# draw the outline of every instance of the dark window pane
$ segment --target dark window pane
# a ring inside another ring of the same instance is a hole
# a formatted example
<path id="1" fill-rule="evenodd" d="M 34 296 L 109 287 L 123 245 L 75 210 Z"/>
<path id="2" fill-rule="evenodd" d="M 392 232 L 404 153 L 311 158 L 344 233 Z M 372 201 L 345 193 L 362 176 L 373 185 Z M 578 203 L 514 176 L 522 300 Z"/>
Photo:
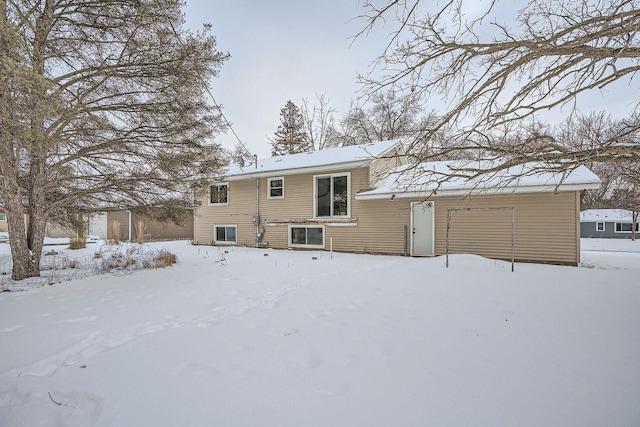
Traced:
<path id="1" fill-rule="evenodd" d="M 226 241 L 226 232 L 225 227 L 216 227 L 216 236 L 215 240 L 218 241 Z"/>
<path id="2" fill-rule="evenodd" d="M 271 188 L 270 191 L 270 197 L 282 197 L 283 193 L 283 189 L 281 188 Z"/>
<path id="3" fill-rule="evenodd" d="M 210 203 L 217 203 L 217 186 L 211 186 L 210 189 Z"/>
<path id="4" fill-rule="evenodd" d="M 271 180 L 270 183 L 271 188 L 281 188 L 282 186 L 282 180 L 280 179 L 276 180 Z"/>
<path id="5" fill-rule="evenodd" d="M 338 176 L 333 178 L 333 216 L 346 216 L 347 214 L 348 193 L 347 188 L 347 176 Z"/>
<path id="6" fill-rule="evenodd" d="M 317 178 L 316 188 L 317 192 L 317 209 L 316 216 L 320 217 L 327 216 L 331 216 L 331 180 L 330 176 L 325 178 Z"/>
<path id="7" fill-rule="evenodd" d="M 296 244 L 305 245 L 306 243 L 306 228 L 298 227 L 291 229 L 291 244 Z"/>
<path id="8" fill-rule="evenodd" d="M 226 241 L 231 242 L 236 242 L 236 228 L 234 227 L 226 227 Z"/>
<path id="9" fill-rule="evenodd" d="M 210 187 L 210 203 L 227 203 L 227 184 L 223 185 L 214 185 Z"/>
<path id="10" fill-rule="evenodd" d="M 219 186 L 218 189 L 219 194 L 218 197 L 218 203 L 227 203 L 227 198 L 228 188 L 225 184 L 224 186 Z"/>
<path id="11" fill-rule="evenodd" d="M 321 228 L 307 228 L 307 244 L 310 245 L 322 245 L 323 243 L 323 229 Z"/>

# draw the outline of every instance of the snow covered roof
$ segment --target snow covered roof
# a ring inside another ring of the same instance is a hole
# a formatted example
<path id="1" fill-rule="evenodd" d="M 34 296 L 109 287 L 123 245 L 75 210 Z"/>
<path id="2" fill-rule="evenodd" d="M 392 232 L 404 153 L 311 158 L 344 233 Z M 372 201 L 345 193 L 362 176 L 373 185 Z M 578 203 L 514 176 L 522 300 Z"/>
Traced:
<path id="1" fill-rule="evenodd" d="M 622 222 L 632 222 L 632 212 L 627 210 L 621 209 L 592 209 L 580 212 L 580 222 L 615 222 L 617 221 Z"/>
<path id="2" fill-rule="evenodd" d="M 271 176 L 275 174 L 283 174 L 299 173 L 303 171 L 314 171 L 332 168 L 334 170 L 336 166 L 345 167 L 355 167 L 367 164 L 377 158 L 386 155 L 399 145 L 400 141 L 396 139 L 387 141 L 328 149 L 305 153 L 301 153 L 262 159 L 258 159 L 257 166 L 254 162 L 246 164 L 242 167 L 234 163 L 223 173 L 226 178 L 241 178 L 267 176 Z"/>
<path id="3" fill-rule="evenodd" d="M 357 194 L 355 199 L 381 199 L 393 196 L 402 198 L 417 197 L 467 195 L 475 194 L 520 193 L 559 191 L 572 191 L 598 188 L 601 180 L 583 165 L 565 174 L 555 171 L 538 171 L 543 165 L 536 163 L 527 163 L 483 175 L 477 178 L 468 178 L 469 173 L 455 171 L 460 168 L 474 168 L 485 169 L 489 165 L 469 162 L 442 161 L 444 162 L 428 162 L 417 165 L 403 165 L 397 168 L 385 178 L 378 182 L 375 189 Z"/>

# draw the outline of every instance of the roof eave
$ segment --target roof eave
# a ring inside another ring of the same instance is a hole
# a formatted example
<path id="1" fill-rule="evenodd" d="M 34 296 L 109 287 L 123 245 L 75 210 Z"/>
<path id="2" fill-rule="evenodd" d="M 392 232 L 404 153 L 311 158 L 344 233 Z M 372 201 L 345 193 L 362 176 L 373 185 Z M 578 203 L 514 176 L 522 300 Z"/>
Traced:
<path id="1" fill-rule="evenodd" d="M 304 167 L 288 169 L 263 171 L 249 172 L 231 175 L 224 175 L 218 178 L 223 180 L 230 181 L 252 178 L 258 178 L 299 174 L 308 173 L 319 173 L 337 170 L 349 169 L 366 166 L 374 159 L 370 159 L 341 163 L 336 163 L 320 166 Z"/>
<path id="2" fill-rule="evenodd" d="M 600 183 L 588 183 L 584 184 L 562 184 L 558 186 L 549 185 L 506 187 L 502 187 L 483 189 L 464 189 L 413 191 L 389 191 L 370 194 L 363 193 L 355 195 L 356 200 L 381 200 L 394 198 L 415 198 L 438 197 L 466 196 L 504 194 L 548 193 L 557 191 L 562 192 L 578 191 L 590 189 L 596 189 L 600 187 Z"/>

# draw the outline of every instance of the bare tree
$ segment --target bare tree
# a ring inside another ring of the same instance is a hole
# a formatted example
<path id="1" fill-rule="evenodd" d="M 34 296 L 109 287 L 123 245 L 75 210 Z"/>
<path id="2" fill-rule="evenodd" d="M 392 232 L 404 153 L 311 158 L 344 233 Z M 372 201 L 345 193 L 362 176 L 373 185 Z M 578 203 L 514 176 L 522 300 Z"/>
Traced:
<path id="1" fill-rule="evenodd" d="M 554 135 L 554 139 L 573 150 L 595 149 L 609 141 L 616 138 L 621 124 L 605 111 L 586 114 L 573 114 L 549 132 Z M 581 193 L 581 209 L 595 209 L 608 207 L 610 198 L 614 189 L 621 185 L 621 169 L 613 163 L 607 162 L 602 162 L 593 159 L 584 163 L 588 168 L 598 175 L 601 181 L 600 189 L 586 190 Z"/>
<path id="2" fill-rule="evenodd" d="M 204 185 L 193 176 L 204 176 L 217 168 L 219 147 L 210 140 L 223 126 L 218 109 L 208 103 L 204 95 L 210 78 L 215 76 L 228 55 L 216 50 L 216 43 L 207 26 L 199 33 L 182 30 L 183 19 L 180 0 L 144 0 L 132 2 L 61 0 L 0 0 L 0 202 L 7 213 L 13 263 L 12 278 L 18 280 L 39 275 L 39 265 L 46 223 L 50 218 L 72 212 L 95 210 L 104 206 L 183 207 L 193 206 L 192 185 Z"/>
<path id="3" fill-rule="evenodd" d="M 362 105 L 351 103 L 349 110 L 342 119 L 340 123 L 340 137 L 343 145 L 353 145 L 393 139 L 402 139 L 408 146 L 415 147 L 419 146 L 422 151 L 429 141 L 424 140 L 430 132 L 434 117 L 432 112 L 425 112 L 425 103 L 417 95 L 399 96 L 392 89 L 383 93 L 375 93 Z"/>
<path id="4" fill-rule="evenodd" d="M 316 94 L 316 101 L 313 106 L 309 106 L 309 102 L 307 98 L 303 98 L 301 111 L 303 116 L 305 129 L 309 140 L 309 144 L 316 150 L 321 150 L 335 146 L 335 138 L 333 138 L 335 131 L 335 121 L 334 117 L 335 109 L 330 106 L 330 101 L 326 94 Z"/>
<path id="5" fill-rule="evenodd" d="M 454 124 L 460 131 L 454 136 L 458 142 L 431 156 L 451 155 L 456 151 L 481 150 L 492 166 L 490 170 L 469 168 L 469 177 L 531 161 L 538 161 L 555 170 L 568 170 L 590 162 L 636 164 L 640 159 L 640 143 L 636 137 L 640 122 L 636 113 L 637 101 L 629 107 L 629 112 L 616 134 L 593 145 L 578 147 L 567 146 L 541 133 L 532 146 L 505 146 L 493 143 L 496 129 L 507 124 L 535 120 L 540 113 L 565 107 L 571 109 L 583 94 L 599 90 L 604 97 L 609 86 L 618 81 L 630 81 L 640 68 L 640 2 L 636 0 L 534 0 L 524 3 L 519 11 L 512 10 L 513 2 L 491 0 L 485 7 L 471 0 L 451 0 L 433 3 L 416 0 L 386 0 L 379 7 L 367 1 L 363 36 L 380 22 L 392 20 L 396 22 L 389 44 L 379 58 L 375 68 L 361 79 L 373 93 L 392 87 L 408 94 L 422 93 L 431 98 L 440 97 L 445 102 L 446 110 L 432 128 L 431 134 Z"/>

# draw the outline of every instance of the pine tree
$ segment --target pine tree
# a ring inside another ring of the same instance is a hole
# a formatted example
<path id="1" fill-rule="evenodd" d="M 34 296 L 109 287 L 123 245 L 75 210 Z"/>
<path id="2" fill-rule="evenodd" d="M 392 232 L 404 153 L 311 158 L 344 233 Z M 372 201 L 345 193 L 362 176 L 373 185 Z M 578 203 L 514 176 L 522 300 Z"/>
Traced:
<path id="1" fill-rule="evenodd" d="M 18 0 L 9 2 L 0 0 L 0 204 L 7 215 L 12 259 L 12 279 L 19 280 L 38 275 L 46 224 L 50 220 L 79 212 L 91 212 L 111 205 L 153 209 L 164 206 L 168 216 L 194 204 L 193 190 L 206 187 L 206 179 L 194 181 L 193 176 L 204 177 L 217 171 L 221 148 L 211 140 L 224 126 L 219 110 L 204 96 L 209 80 L 217 75 L 228 55 L 218 51 L 208 25 L 196 33 L 183 29 L 183 2 L 179 0 L 141 1 Z M 30 218 L 25 228 L 25 214 Z"/>
<path id="2" fill-rule="evenodd" d="M 275 139 L 271 141 L 272 147 L 272 156 L 277 156 L 305 152 L 314 150 L 309 143 L 309 139 L 306 134 L 304 128 L 304 121 L 303 116 L 300 110 L 293 102 L 289 100 L 280 112 L 280 117 L 281 123 L 275 133 Z"/>

